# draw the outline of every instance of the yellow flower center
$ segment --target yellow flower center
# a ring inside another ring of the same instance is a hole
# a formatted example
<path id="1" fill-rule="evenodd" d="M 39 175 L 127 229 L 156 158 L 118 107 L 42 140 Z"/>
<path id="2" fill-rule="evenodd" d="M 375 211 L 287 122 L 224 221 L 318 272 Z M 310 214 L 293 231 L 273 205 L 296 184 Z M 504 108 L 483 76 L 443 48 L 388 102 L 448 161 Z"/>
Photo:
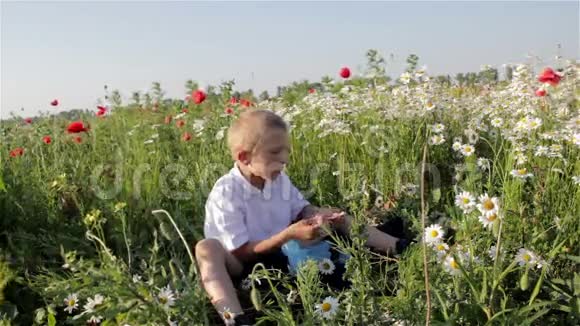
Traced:
<path id="1" fill-rule="evenodd" d="M 492 222 L 496 220 L 497 218 L 497 214 L 493 214 L 489 216 L 488 219 L 488 220 Z"/>
<path id="2" fill-rule="evenodd" d="M 523 175 L 527 173 L 527 169 L 525 168 L 517 170 L 517 173 L 521 175 Z"/>
<path id="3" fill-rule="evenodd" d="M 168 302 L 167 298 L 163 297 L 162 297 L 159 299 L 161 304 L 166 304 Z"/>
<path id="4" fill-rule="evenodd" d="M 68 302 L 69 307 L 70 306 L 74 306 L 76 302 L 74 299 L 70 299 Z"/>
<path id="5" fill-rule="evenodd" d="M 323 269 L 326 270 L 330 269 L 330 265 L 326 262 L 322 264 Z"/>
<path id="6" fill-rule="evenodd" d="M 530 255 L 526 253 L 526 254 L 523 255 L 523 260 L 527 262 L 529 262 L 531 260 L 531 256 Z"/>
<path id="7" fill-rule="evenodd" d="M 464 150 L 466 151 L 464 152 L 471 152 L 472 150 L 472 148 L 468 146 L 467 147 L 466 146 Z"/>
<path id="8" fill-rule="evenodd" d="M 487 210 L 493 210 L 495 208 L 495 204 L 489 199 L 487 199 L 483 204 L 484 209 Z"/>
<path id="9" fill-rule="evenodd" d="M 331 305 L 330 303 L 326 302 L 325 302 L 321 305 L 321 310 L 324 312 L 326 312 L 330 311 L 332 306 Z"/>
<path id="10" fill-rule="evenodd" d="M 233 318 L 232 317 L 230 313 L 226 311 L 223 312 L 223 317 L 225 320 L 229 320 Z"/>
<path id="11" fill-rule="evenodd" d="M 459 269 L 459 265 L 457 264 L 455 260 L 453 260 L 450 262 L 450 266 L 454 269 Z"/>
<path id="12" fill-rule="evenodd" d="M 467 198 L 463 198 L 463 203 L 465 204 L 467 204 L 471 201 Z"/>
<path id="13" fill-rule="evenodd" d="M 431 237 L 435 238 L 435 236 L 436 238 L 439 234 L 437 230 L 432 230 L 430 233 Z"/>
<path id="14" fill-rule="evenodd" d="M 445 247 L 441 244 L 440 243 L 437 247 L 437 250 L 441 251 L 445 250 Z"/>

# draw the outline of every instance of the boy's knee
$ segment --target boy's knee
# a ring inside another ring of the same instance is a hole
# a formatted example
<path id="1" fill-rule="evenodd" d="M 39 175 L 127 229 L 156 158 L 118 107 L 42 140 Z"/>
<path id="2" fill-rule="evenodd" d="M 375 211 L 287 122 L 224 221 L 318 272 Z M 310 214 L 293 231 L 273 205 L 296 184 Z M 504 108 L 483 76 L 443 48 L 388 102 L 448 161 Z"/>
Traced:
<path id="1" fill-rule="evenodd" d="M 203 259 L 221 254 L 225 250 L 221 244 L 218 240 L 214 239 L 204 239 L 200 241 L 195 245 L 195 255 L 198 260 Z"/>

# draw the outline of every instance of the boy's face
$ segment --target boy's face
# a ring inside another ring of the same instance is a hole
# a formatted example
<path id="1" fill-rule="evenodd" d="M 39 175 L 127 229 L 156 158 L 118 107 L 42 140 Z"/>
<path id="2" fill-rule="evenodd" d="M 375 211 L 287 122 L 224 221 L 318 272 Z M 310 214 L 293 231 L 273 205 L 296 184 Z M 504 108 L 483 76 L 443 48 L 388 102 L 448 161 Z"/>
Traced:
<path id="1" fill-rule="evenodd" d="M 244 163 L 247 164 L 253 174 L 267 180 L 273 180 L 279 175 L 288 162 L 290 151 L 290 143 L 289 136 L 286 130 L 279 128 L 271 128 L 264 133 L 261 143 L 257 144 L 253 152 Z"/>

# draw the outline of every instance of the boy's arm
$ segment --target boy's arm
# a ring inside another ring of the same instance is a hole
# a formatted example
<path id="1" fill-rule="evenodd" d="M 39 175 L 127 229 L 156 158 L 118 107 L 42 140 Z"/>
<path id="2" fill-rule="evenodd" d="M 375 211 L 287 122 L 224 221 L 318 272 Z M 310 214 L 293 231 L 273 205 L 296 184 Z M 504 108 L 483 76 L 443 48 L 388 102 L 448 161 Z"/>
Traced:
<path id="1" fill-rule="evenodd" d="M 317 237 L 319 226 L 304 220 L 302 220 L 289 226 L 277 234 L 267 239 L 259 241 L 251 241 L 246 243 L 238 248 L 231 251 L 234 256 L 243 262 L 251 261 L 256 259 L 258 255 L 266 254 L 279 249 L 287 242 L 294 239 L 299 240 L 311 240 Z"/>

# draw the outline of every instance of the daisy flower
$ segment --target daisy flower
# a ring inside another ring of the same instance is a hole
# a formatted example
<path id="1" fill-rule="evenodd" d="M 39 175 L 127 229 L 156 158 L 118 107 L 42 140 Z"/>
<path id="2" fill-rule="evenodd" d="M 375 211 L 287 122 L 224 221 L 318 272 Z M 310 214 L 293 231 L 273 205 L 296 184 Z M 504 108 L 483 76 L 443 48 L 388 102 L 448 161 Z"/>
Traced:
<path id="1" fill-rule="evenodd" d="M 520 266 L 532 267 L 537 265 L 538 263 L 538 258 L 536 254 L 529 250 L 525 248 L 520 248 L 517 253 L 515 257 L 515 260 L 518 264 Z"/>
<path id="2" fill-rule="evenodd" d="M 166 309 L 174 305 L 175 301 L 175 295 L 174 293 L 170 288 L 168 284 L 166 287 L 162 288 L 158 296 L 159 303 Z"/>
<path id="3" fill-rule="evenodd" d="M 335 297 L 327 296 L 320 304 L 316 304 L 315 309 L 316 307 L 316 313 L 320 316 L 326 319 L 332 319 L 336 314 L 338 311 L 339 306 L 338 299 L 334 298 Z"/>
<path id="4" fill-rule="evenodd" d="M 461 150 L 462 146 L 461 142 L 457 141 L 456 141 L 452 144 L 452 148 L 454 151 L 458 151 Z"/>
<path id="5" fill-rule="evenodd" d="M 440 225 L 436 224 L 433 224 L 425 229 L 425 241 L 429 244 L 435 244 L 441 242 L 442 239 L 445 233 Z"/>
<path id="6" fill-rule="evenodd" d="M 135 273 L 132 277 L 132 279 L 133 283 L 137 283 L 141 281 L 142 277 L 140 275 L 136 274 Z"/>
<path id="7" fill-rule="evenodd" d="M 480 216 L 479 219 L 479 220 L 485 228 L 489 228 L 493 227 L 493 224 L 499 219 L 501 219 L 497 212 L 496 212 L 489 214 L 485 215 L 485 214 Z"/>
<path id="8" fill-rule="evenodd" d="M 225 308 L 223 312 L 222 311 L 221 316 L 224 321 L 225 325 L 235 325 L 235 314 L 231 312 L 232 311 L 228 308 Z"/>
<path id="9" fill-rule="evenodd" d="M 443 136 L 439 135 L 433 135 L 432 137 L 431 135 L 430 141 L 429 141 L 431 145 L 439 145 L 444 143 L 445 142 L 445 138 Z"/>
<path id="10" fill-rule="evenodd" d="M 475 151 L 475 149 L 472 145 L 468 144 L 465 144 L 461 146 L 460 151 L 463 156 L 468 157 L 472 155 Z"/>
<path id="11" fill-rule="evenodd" d="M 430 111 L 434 110 L 436 108 L 435 104 L 431 101 L 427 101 L 425 105 L 425 110 L 429 112 Z"/>
<path id="12" fill-rule="evenodd" d="M 573 176 L 572 179 L 575 185 L 580 185 L 580 176 Z"/>
<path id="13" fill-rule="evenodd" d="M 499 117 L 497 117 L 491 120 L 491 124 L 493 127 L 500 128 L 503 124 L 503 119 Z"/>
<path id="14" fill-rule="evenodd" d="M 510 172 L 511 175 L 518 178 L 523 179 L 525 179 L 533 177 L 533 175 L 532 173 L 528 173 L 527 168 L 524 168 L 520 169 L 515 169 Z"/>
<path id="15" fill-rule="evenodd" d="M 471 213 L 474 209 L 476 204 L 475 201 L 475 197 L 468 192 L 464 191 L 463 192 L 456 196 L 455 199 L 455 205 L 462 209 L 465 214 Z"/>
<path id="16" fill-rule="evenodd" d="M 447 272 L 454 276 L 461 275 L 461 270 L 458 263 L 456 262 L 455 258 L 451 256 L 447 256 L 445 259 L 444 263 L 444 267 Z"/>
<path id="17" fill-rule="evenodd" d="M 478 158 L 477 161 L 477 166 L 482 170 L 489 170 L 490 166 L 490 162 L 489 159 L 485 158 Z"/>
<path id="18" fill-rule="evenodd" d="M 477 143 L 479 139 L 479 135 L 475 130 L 471 129 L 466 129 L 464 132 L 465 135 L 468 139 L 469 144 L 473 144 Z"/>
<path id="19" fill-rule="evenodd" d="M 440 133 L 444 131 L 445 130 L 445 126 L 443 124 L 439 123 L 437 124 L 431 125 L 431 130 L 435 133 Z"/>
<path id="20" fill-rule="evenodd" d="M 63 310 L 67 311 L 70 315 L 78 306 L 78 295 L 75 293 L 71 294 L 69 294 L 64 300 L 65 303 L 67 307 Z"/>
<path id="21" fill-rule="evenodd" d="M 332 275 L 335 269 L 335 264 L 330 260 L 331 259 L 325 258 L 320 261 L 319 260 L 318 267 L 320 272 L 325 275 Z"/>
<path id="22" fill-rule="evenodd" d="M 438 243 L 435 243 L 431 245 L 434 251 L 436 252 L 437 256 L 439 259 L 446 255 L 449 249 L 449 247 L 446 243 L 442 242 Z"/>
<path id="23" fill-rule="evenodd" d="M 483 215 L 487 215 L 497 213 L 499 209 L 499 201 L 497 197 L 490 197 L 487 193 L 485 194 L 480 196 L 479 199 L 479 204 L 477 204 L 478 211 L 479 210 L 482 214 Z"/>
<path id="24" fill-rule="evenodd" d="M 84 309 L 86 313 L 89 313 L 94 312 L 95 307 L 102 304 L 104 300 L 104 298 L 102 295 L 98 294 L 96 294 L 94 298 L 90 298 L 90 296 L 87 300 L 87 302 L 84 306 Z"/>
<path id="25" fill-rule="evenodd" d="M 103 318 L 102 316 L 94 316 L 94 315 L 87 321 L 89 325 L 95 325 L 100 324 Z"/>
<path id="26" fill-rule="evenodd" d="M 580 146 L 580 133 L 574 133 L 572 137 L 572 141 L 576 146 Z"/>

